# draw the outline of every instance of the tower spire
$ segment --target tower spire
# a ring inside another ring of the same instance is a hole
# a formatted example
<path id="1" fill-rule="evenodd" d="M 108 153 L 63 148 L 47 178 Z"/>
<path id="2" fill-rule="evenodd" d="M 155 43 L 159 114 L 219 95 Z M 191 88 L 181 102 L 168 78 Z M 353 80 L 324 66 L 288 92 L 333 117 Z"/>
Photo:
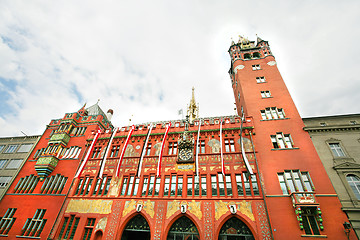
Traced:
<path id="1" fill-rule="evenodd" d="M 194 119 L 198 118 L 198 115 L 199 109 L 195 101 L 194 90 L 194 86 L 192 89 L 192 97 L 190 101 L 189 108 L 188 106 L 187 114 L 189 117 L 190 123 L 193 123 Z"/>

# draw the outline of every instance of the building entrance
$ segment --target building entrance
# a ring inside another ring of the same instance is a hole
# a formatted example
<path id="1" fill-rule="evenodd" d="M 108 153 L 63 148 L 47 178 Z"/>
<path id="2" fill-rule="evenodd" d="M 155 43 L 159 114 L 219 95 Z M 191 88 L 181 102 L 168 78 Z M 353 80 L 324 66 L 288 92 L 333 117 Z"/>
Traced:
<path id="1" fill-rule="evenodd" d="M 183 216 L 174 222 L 169 231 L 167 238 L 167 240 L 200 240 L 199 236 L 198 231 L 195 225 L 190 219 L 185 216 Z"/>
<path id="2" fill-rule="evenodd" d="M 225 222 L 220 231 L 218 240 L 254 240 L 254 238 L 251 231 L 250 230 L 246 225 L 246 224 L 239 219 L 235 217 L 231 218 Z"/>
<path id="3" fill-rule="evenodd" d="M 126 226 L 122 235 L 121 240 L 130 240 L 137 239 L 146 240 L 150 240 L 150 228 L 146 220 L 143 216 L 139 214 L 132 218 Z"/>

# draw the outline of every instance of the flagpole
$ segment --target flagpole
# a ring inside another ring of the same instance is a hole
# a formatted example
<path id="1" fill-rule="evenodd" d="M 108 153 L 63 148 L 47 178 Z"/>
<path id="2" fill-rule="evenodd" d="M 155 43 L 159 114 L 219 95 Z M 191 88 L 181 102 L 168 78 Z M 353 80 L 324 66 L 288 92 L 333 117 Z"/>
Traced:
<path id="1" fill-rule="evenodd" d="M 112 134 L 106 149 L 103 160 L 102 161 L 100 169 L 98 176 L 98 178 L 101 178 L 102 180 L 104 170 L 105 168 L 106 161 L 107 159 L 107 155 L 109 151 L 111 145 L 114 137 L 116 133 L 118 128 L 115 128 Z"/>
<path id="2" fill-rule="evenodd" d="M 168 134 L 169 130 L 171 126 L 171 122 L 169 122 L 166 128 L 166 129 L 163 140 L 161 145 L 159 157 L 158 161 L 157 172 L 157 177 L 160 177 L 161 166 L 162 160 L 162 155 L 165 144 L 166 138 Z"/>
<path id="3" fill-rule="evenodd" d="M 221 165 L 222 173 L 225 179 L 225 169 L 223 156 L 222 135 L 222 120 L 221 118 L 220 125 L 220 144 L 221 160 Z"/>
<path id="4" fill-rule="evenodd" d="M 122 151 L 120 155 L 119 161 L 117 167 L 115 176 L 118 177 L 119 177 L 120 168 L 122 164 L 123 159 L 128 143 L 131 136 L 135 128 L 135 127 L 133 124 L 130 130 L 126 140 L 123 146 Z"/>
<path id="5" fill-rule="evenodd" d="M 154 125 L 150 124 L 146 139 L 144 144 L 143 147 L 141 154 L 141 158 L 140 156 L 138 167 L 136 176 L 139 177 L 140 177 L 141 170 L 142 166 L 142 161 L 145 154 L 148 141 L 149 137 L 151 133 L 151 131 L 153 127 L 153 126 Z"/>
<path id="6" fill-rule="evenodd" d="M 196 156 L 195 160 L 197 161 L 195 161 L 196 167 L 196 176 L 199 176 L 199 164 L 198 160 L 199 146 L 200 129 L 201 124 L 201 120 L 199 117 L 199 121 L 198 124 L 199 124 L 197 137 L 196 152 Z"/>
<path id="7" fill-rule="evenodd" d="M 241 150 L 244 162 L 247 169 L 251 176 L 252 175 L 254 174 L 252 169 L 250 165 L 246 156 L 245 149 L 244 151 L 244 146 L 242 138 L 243 138 L 242 135 L 243 124 L 244 116 L 244 112 L 242 111 L 241 121 L 240 132 L 240 140 Z"/>

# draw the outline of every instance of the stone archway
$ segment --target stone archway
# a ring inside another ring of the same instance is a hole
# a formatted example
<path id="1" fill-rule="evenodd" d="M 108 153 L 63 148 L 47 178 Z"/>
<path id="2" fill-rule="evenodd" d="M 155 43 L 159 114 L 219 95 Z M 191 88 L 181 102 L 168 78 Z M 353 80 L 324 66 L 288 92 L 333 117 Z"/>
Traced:
<path id="1" fill-rule="evenodd" d="M 167 236 L 167 240 L 198 240 L 200 239 L 198 230 L 194 223 L 187 217 L 186 216 L 182 216 L 173 223 L 169 231 Z"/>
<path id="2" fill-rule="evenodd" d="M 218 240 L 253 240 L 255 239 L 251 231 L 244 222 L 243 222 L 239 219 L 235 217 L 232 217 L 226 221 L 223 225 L 219 233 L 219 235 Z"/>
<path id="3" fill-rule="evenodd" d="M 121 240 L 128 240 L 137 239 L 146 240 L 150 240 L 150 228 L 148 223 L 144 217 L 139 214 L 135 216 L 127 223 L 122 235 Z"/>

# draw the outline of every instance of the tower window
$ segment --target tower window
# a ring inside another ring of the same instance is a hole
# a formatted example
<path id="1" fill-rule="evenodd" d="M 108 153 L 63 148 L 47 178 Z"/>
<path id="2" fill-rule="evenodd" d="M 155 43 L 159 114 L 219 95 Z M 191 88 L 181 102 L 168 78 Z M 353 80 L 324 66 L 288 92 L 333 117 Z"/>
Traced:
<path id="1" fill-rule="evenodd" d="M 253 54 L 253 58 L 260 58 L 261 57 L 259 52 L 254 52 Z"/>
<path id="2" fill-rule="evenodd" d="M 265 77 L 263 76 L 259 77 L 256 77 L 256 82 L 258 83 L 262 83 L 266 82 Z"/>
<path id="3" fill-rule="evenodd" d="M 260 70 L 261 69 L 259 64 L 255 64 L 257 65 L 252 65 L 252 70 Z"/>
<path id="4" fill-rule="evenodd" d="M 244 55 L 244 59 L 251 59 L 251 54 L 247 53 L 245 54 Z"/>
<path id="5" fill-rule="evenodd" d="M 270 91 L 261 91 L 261 97 L 264 98 L 270 98 L 271 96 L 271 95 Z"/>
<path id="6" fill-rule="evenodd" d="M 284 112 L 282 108 L 271 107 L 269 108 L 264 109 L 266 110 L 261 110 L 261 115 L 263 120 L 269 120 L 284 119 L 285 117 L 285 116 Z"/>
<path id="7" fill-rule="evenodd" d="M 293 143 L 290 134 L 284 134 L 280 132 L 279 132 L 275 134 L 277 135 L 271 135 L 271 139 L 273 146 L 274 149 L 280 149 L 293 148 Z"/>

